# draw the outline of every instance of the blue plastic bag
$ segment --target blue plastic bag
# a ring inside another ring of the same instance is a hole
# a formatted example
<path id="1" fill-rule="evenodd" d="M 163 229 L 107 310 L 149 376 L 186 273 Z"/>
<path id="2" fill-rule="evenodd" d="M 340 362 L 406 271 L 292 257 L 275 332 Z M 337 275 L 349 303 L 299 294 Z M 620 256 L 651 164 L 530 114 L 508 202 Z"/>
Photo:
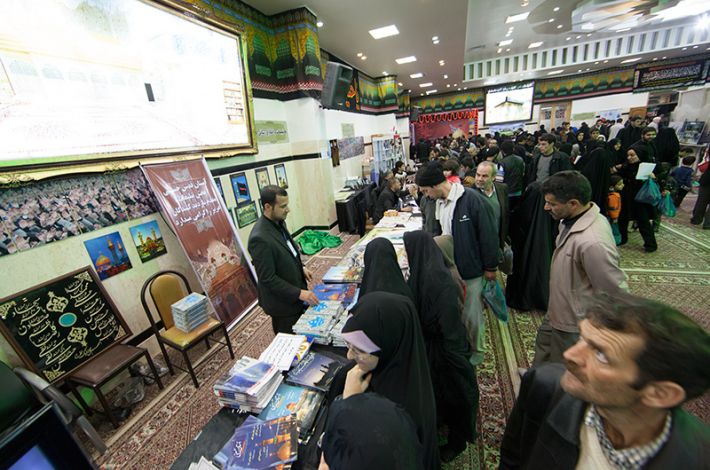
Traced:
<path id="1" fill-rule="evenodd" d="M 506 324 L 508 320 L 508 310 L 504 293 L 500 285 L 497 281 L 491 281 L 483 279 L 483 283 L 482 297 L 484 301 L 491 309 L 498 319 Z"/>
<path id="2" fill-rule="evenodd" d="M 676 215 L 677 210 L 672 200 L 671 196 L 668 191 L 665 196 L 663 196 L 660 202 L 657 207 L 661 214 L 667 217 L 671 218 Z"/>
<path id="3" fill-rule="evenodd" d="M 660 189 L 657 183 L 649 177 L 645 182 L 641 188 L 638 192 L 635 197 L 636 202 L 648 204 L 654 206 L 654 207 L 658 205 L 662 199 Z"/>

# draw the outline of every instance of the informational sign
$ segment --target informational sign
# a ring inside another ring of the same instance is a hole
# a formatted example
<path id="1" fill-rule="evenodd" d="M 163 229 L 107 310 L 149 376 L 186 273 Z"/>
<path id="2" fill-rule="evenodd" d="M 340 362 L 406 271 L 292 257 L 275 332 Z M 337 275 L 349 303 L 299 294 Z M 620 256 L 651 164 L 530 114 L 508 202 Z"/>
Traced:
<path id="1" fill-rule="evenodd" d="M 165 214 L 183 248 L 205 292 L 221 320 L 229 325 L 242 315 L 256 301 L 256 283 L 242 244 L 230 219 L 226 207 L 215 186 L 204 159 L 145 166 L 142 168 Z"/>
<path id="2" fill-rule="evenodd" d="M 532 117 L 534 89 L 534 82 L 525 82 L 527 83 L 514 84 L 486 89 L 484 120 L 485 125 L 499 124 L 522 121 L 529 121 Z"/>
<path id="3" fill-rule="evenodd" d="M 346 138 L 355 137 L 355 133 L 354 124 L 350 123 L 341 123 L 342 137 L 342 138 Z"/>
<path id="4" fill-rule="evenodd" d="M 289 140 L 287 125 L 287 121 L 263 121 L 257 120 L 255 123 L 257 142 L 266 144 L 287 143 Z"/>
<path id="5" fill-rule="evenodd" d="M 106 349 L 131 334 L 128 327 L 91 268 L 87 266 L 0 300 L 0 330 L 27 367 L 43 376 L 50 382 L 58 381 Z"/>
<path id="6" fill-rule="evenodd" d="M 353 137 L 341 139 L 337 139 L 337 144 L 339 152 L 339 160 L 343 160 L 365 154 L 364 139 L 361 135 L 360 137 Z"/>
<path id="7" fill-rule="evenodd" d="M 667 62 L 657 62 L 647 65 L 641 65 L 636 67 L 634 77 L 633 92 L 642 92 L 695 85 L 703 85 L 710 69 L 710 60 L 706 59 L 699 59 L 673 63 Z"/>

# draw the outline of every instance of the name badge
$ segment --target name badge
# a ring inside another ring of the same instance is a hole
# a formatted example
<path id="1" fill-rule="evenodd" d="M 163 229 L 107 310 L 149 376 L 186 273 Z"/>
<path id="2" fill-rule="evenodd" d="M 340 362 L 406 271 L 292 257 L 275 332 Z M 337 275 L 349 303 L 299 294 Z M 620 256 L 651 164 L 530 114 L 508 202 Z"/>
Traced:
<path id="1" fill-rule="evenodd" d="M 294 257 L 296 258 L 298 257 L 297 253 L 290 240 L 286 240 L 286 244 Z"/>

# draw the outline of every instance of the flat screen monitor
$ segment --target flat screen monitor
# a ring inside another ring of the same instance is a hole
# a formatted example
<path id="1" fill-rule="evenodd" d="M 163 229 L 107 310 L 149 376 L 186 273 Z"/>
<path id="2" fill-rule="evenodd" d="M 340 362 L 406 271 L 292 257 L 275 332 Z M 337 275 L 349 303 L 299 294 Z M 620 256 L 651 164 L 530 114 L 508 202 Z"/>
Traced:
<path id="1" fill-rule="evenodd" d="M 508 123 L 528 121 L 532 118 L 532 114 L 534 93 L 534 81 L 523 83 L 513 84 L 492 88 L 486 90 L 484 118 L 484 124 L 488 125 Z"/>
<path id="2" fill-rule="evenodd" d="M 61 470 L 68 469 L 77 470 L 92 469 L 96 468 L 53 408 L 53 404 L 48 404 L 36 412 L 5 435 L 0 442 L 0 470 Z"/>

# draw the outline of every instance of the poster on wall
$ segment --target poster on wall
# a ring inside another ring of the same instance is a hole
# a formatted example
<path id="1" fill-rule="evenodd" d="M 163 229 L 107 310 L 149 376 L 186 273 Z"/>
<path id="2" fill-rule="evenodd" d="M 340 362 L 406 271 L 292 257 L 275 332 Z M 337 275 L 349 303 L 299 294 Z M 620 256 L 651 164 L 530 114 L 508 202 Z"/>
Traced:
<path id="1" fill-rule="evenodd" d="M 104 280 L 133 268 L 119 232 L 113 232 L 105 235 L 84 241 L 84 244 L 100 280 Z"/>
<path id="2" fill-rule="evenodd" d="M 132 333 L 90 266 L 79 269 L 7 297 L 0 299 L 0 331 L 22 360 L 26 367 L 51 382 L 59 381 L 95 356 Z"/>
<path id="3" fill-rule="evenodd" d="M 265 187 L 271 184 L 270 178 L 267 167 L 263 167 L 255 170 L 255 174 L 259 191 L 260 192 Z"/>
<path id="4" fill-rule="evenodd" d="M 165 151 L 241 149 L 246 152 L 254 150 L 248 89 L 239 35 L 201 22 L 192 14 L 188 20 L 180 10 L 139 0 L 91 1 L 33 0 L 31 12 L 23 0 L 0 1 L 0 70 L 4 70 L 12 87 L 2 93 L 4 113 L 0 123 L 0 168 L 21 165 L 54 165 L 59 162 L 114 159 L 128 155 L 140 155 L 142 159 Z"/>
<path id="5" fill-rule="evenodd" d="M 243 228 L 251 224 L 256 222 L 258 218 L 258 214 L 255 202 L 250 202 L 252 203 L 239 207 L 233 209 L 236 216 L 237 224 L 239 228 Z"/>
<path id="6" fill-rule="evenodd" d="M 142 168 L 158 199 L 165 215 L 172 227 L 198 278 L 220 319 L 229 326 L 256 302 L 256 283 L 244 248 L 229 218 L 228 211 L 211 181 L 211 176 L 204 159 L 143 166 Z"/>
<path id="7" fill-rule="evenodd" d="M 365 153 L 364 139 L 361 135 L 360 137 L 355 137 L 339 139 L 337 141 L 339 160 L 343 160 L 355 157 L 361 155 Z"/>
<path id="8" fill-rule="evenodd" d="M 167 253 L 165 242 L 160 231 L 157 221 L 154 220 L 138 225 L 129 228 L 130 233 L 135 247 L 143 264 L 150 260 Z"/>
<path id="9" fill-rule="evenodd" d="M 696 85 L 703 85 L 710 69 L 710 60 L 706 59 L 699 59 L 673 63 L 656 62 L 648 65 L 641 65 L 637 66 L 634 74 L 633 92 L 645 92 L 670 88 L 675 88 Z"/>
<path id="10" fill-rule="evenodd" d="M 245 205 L 251 202 L 251 196 L 247 180 L 246 174 L 243 172 L 231 175 L 230 174 L 230 179 L 232 186 L 237 206 Z"/>
<path id="11" fill-rule="evenodd" d="M 697 144 L 702 134 L 703 130 L 705 126 L 705 121 L 685 121 L 680 132 L 679 136 L 679 140 L 681 144 L 689 144 L 693 145 Z"/>
<path id="12" fill-rule="evenodd" d="M 484 125 L 488 125 L 522 121 L 528 122 L 532 117 L 535 82 L 530 82 L 513 84 L 487 89 L 485 99 Z"/>
<path id="13" fill-rule="evenodd" d="M 274 167 L 276 177 L 277 185 L 285 189 L 289 188 L 288 181 L 284 164 L 279 164 Z"/>

